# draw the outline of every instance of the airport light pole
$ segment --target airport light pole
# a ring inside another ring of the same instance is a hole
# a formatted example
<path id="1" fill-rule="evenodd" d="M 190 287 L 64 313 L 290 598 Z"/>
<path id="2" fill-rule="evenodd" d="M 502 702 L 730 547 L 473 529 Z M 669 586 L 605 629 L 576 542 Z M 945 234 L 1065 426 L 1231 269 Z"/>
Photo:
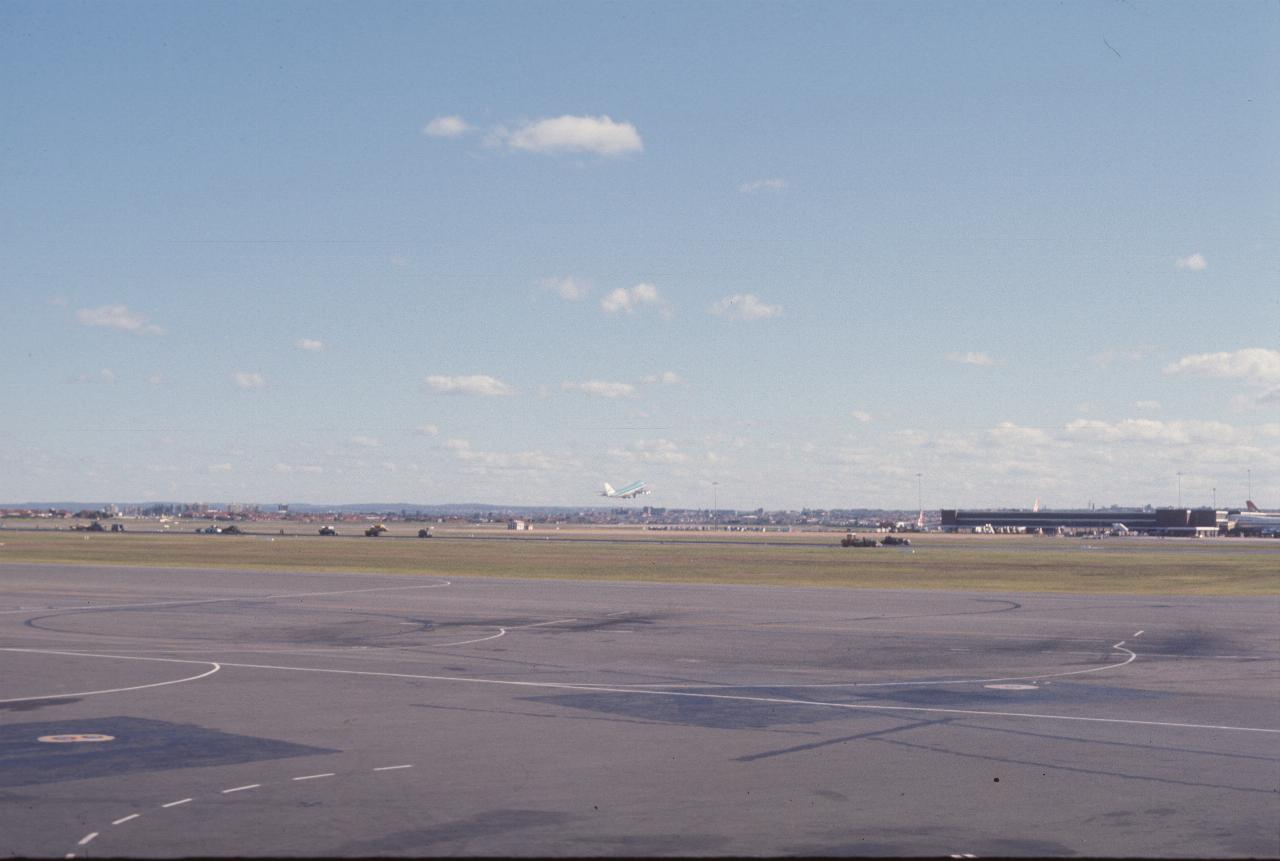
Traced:
<path id="1" fill-rule="evenodd" d="M 916 473 L 918 488 L 918 511 L 923 512 L 922 499 L 922 473 Z"/>
<path id="2" fill-rule="evenodd" d="M 718 481 L 713 481 L 713 499 L 712 522 L 713 528 L 715 527 L 717 519 L 718 503 Z"/>
<path id="3" fill-rule="evenodd" d="M 1182 497 L 1182 477 L 1183 473 L 1180 471 L 1176 473 L 1177 477 L 1178 497 L 1178 507 L 1183 508 Z"/>

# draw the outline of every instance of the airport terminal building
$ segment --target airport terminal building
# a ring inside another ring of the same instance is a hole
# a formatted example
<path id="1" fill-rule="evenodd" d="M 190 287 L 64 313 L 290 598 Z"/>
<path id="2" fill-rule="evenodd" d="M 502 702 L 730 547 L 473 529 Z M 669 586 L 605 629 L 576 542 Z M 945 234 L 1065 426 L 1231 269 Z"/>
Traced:
<path id="1" fill-rule="evenodd" d="M 1122 526 L 1124 531 L 1155 535 L 1180 536 L 1211 536 L 1226 531 L 1228 512 L 1224 510 L 1171 508 L 1121 509 L 1109 508 L 1097 510 L 941 510 L 941 528 L 947 532 L 1003 532 L 1096 533 L 1118 531 Z"/>

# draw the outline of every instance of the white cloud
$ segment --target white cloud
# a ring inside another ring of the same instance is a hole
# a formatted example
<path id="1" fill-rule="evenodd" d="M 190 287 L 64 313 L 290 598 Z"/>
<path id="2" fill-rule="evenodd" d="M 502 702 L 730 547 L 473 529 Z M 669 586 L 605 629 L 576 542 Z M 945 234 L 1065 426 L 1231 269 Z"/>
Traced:
<path id="1" fill-rule="evenodd" d="M 502 396 L 511 395 L 516 392 L 507 384 L 489 375 L 446 376 L 440 375 L 431 375 L 426 378 L 426 384 L 437 392 L 448 394 L 460 394 L 484 396 Z"/>
<path id="2" fill-rule="evenodd" d="M 498 132 L 499 136 L 510 148 L 547 154 L 566 153 L 592 153 L 604 156 L 617 156 L 644 150 L 642 141 L 634 125 L 624 122 L 616 122 L 607 116 L 564 116 L 527 123 L 510 132 Z"/>
<path id="3" fill-rule="evenodd" d="M 689 462 L 689 456 L 679 450 L 679 446 L 673 441 L 665 439 L 658 439 L 650 441 L 639 441 L 624 448 L 608 449 L 608 455 L 616 460 L 628 463 L 666 464 L 679 464 Z"/>
<path id="4" fill-rule="evenodd" d="M 1045 445 L 1052 441 L 1050 437 L 1044 430 L 1038 428 L 1018 426 L 1014 423 L 1005 421 L 1000 423 L 988 433 L 990 438 L 1000 445 Z"/>
<path id="5" fill-rule="evenodd" d="M 749 321 L 765 319 L 779 315 L 782 311 L 782 306 L 767 304 L 754 295 L 755 294 L 736 294 L 723 298 L 709 307 L 708 313 L 734 320 Z"/>
<path id="6" fill-rule="evenodd" d="M 551 277 L 538 280 L 538 284 L 541 289 L 555 293 L 565 300 L 574 301 L 583 299 L 590 291 L 590 283 L 584 280 L 571 277 Z"/>
<path id="7" fill-rule="evenodd" d="M 646 384 L 677 385 L 681 385 L 686 382 L 680 375 L 672 371 L 665 371 L 660 374 L 653 374 L 644 376 L 641 381 Z"/>
<path id="8" fill-rule="evenodd" d="M 248 389 L 265 387 L 266 383 L 265 377 L 262 374 L 254 372 L 235 372 L 232 376 L 236 385 L 242 388 Z"/>
<path id="9" fill-rule="evenodd" d="M 117 378 L 115 373 L 112 370 L 104 368 L 96 372 L 78 374 L 72 381 L 76 383 L 87 384 L 114 384 Z"/>
<path id="10" fill-rule="evenodd" d="M 1134 403 L 1134 408 L 1140 411 L 1150 411 L 1152 412 L 1161 410 L 1162 406 L 1160 402 L 1155 400 L 1139 400 Z"/>
<path id="11" fill-rule="evenodd" d="M 423 424 L 414 429 L 415 434 L 427 436 L 435 436 L 439 434 L 439 429 L 437 425 L 433 424 Z"/>
<path id="12" fill-rule="evenodd" d="M 971 352 L 962 353 L 953 353 L 948 356 L 949 360 L 956 363 L 980 366 L 994 366 L 996 361 L 985 352 Z"/>
<path id="13" fill-rule="evenodd" d="M 669 306 L 662 298 L 654 285 L 646 283 L 641 283 L 629 288 L 618 288 L 612 291 L 601 300 L 601 308 L 608 313 L 624 312 L 631 315 L 644 306 L 656 306 L 665 317 L 669 312 Z"/>
<path id="14" fill-rule="evenodd" d="M 282 474 L 298 473 L 311 474 L 324 474 L 324 467 L 317 465 L 309 465 L 305 464 L 299 465 L 290 464 L 282 462 L 278 462 L 271 467 L 271 472 Z"/>
<path id="15" fill-rule="evenodd" d="M 81 309 L 76 312 L 76 317 L 79 322 L 87 326 L 110 328 L 137 334 L 163 334 L 163 329 L 150 323 L 145 315 L 131 311 L 124 305 L 110 305 L 92 309 Z"/>
<path id="16" fill-rule="evenodd" d="M 362 435 L 355 435 L 350 438 L 350 442 L 354 445 L 367 448 L 379 448 L 382 444 L 380 440 L 374 437 Z"/>
<path id="17" fill-rule="evenodd" d="M 475 450 L 467 439 L 451 438 L 445 442 L 445 447 L 454 453 L 455 457 L 484 471 L 491 469 L 502 470 L 524 470 L 541 471 L 564 467 L 556 459 L 538 450 L 518 452 L 490 452 Z"/>
<path id="18" fill-rule="evenodd" d="M 1201 253 L 1198 252 L 1186 257 L 1178 258 L 1175 262 L 1176 268 L 1198 272 L 1207 269 L 1207 261 Z"/>
<path id="19" fill-rule="evenodd" d="M 1097 420 L 1077 419 L 1067 424 L 1066 431 L 1069 436 L 1106 442 L 1121 442 L 1179 444 L 1201 443 L 1222 444 L 1234 441 L 1238 435 L 1234 427 L 1220 422 L 1190 421 L 1164 421 L 1149 419 L 1128 419 L 1117 422 L 1109 422 Z"/>
<path id="20" fill-rule="evenodd" d="M 862 410 L 855 410 L 850 413 L 851 417 L 861 423 L 870 423 L 873 419 L 871 414 Z"/>
<path id="21" fill-rule="evenodd" d="M 294 342 L 295 348 L 306 351 L 314 352 L 318 352 L 323 350 L 325 346 L 321 340 L 302 338 Z"/>
<path id="22" fill-rule="evenodd" d="M 172 380 L 162 372 L 157 372 L 149 375 L 147 382 L 153 386 L 159 386 L 168 385 Z"/>
<path id="23" fill-rule="evenodd" d="M 739 187 L 739 191 L 743 193 L 752 194 L 762 190 L 773 191 L 780 191 L 785 189 L 789 186 L 786 180 L 779 178 L 770 178 L 766 179 L 758 179 L 742 183 Z"/>
<path id="24" fill-rule="evenodd" d="M 219 464 L 211 464 L 207 466 L 207 471 L 211 473 L 223 473 L 232 471 L 232 463 L 221 463 Z"/>
<path id="25" fill-rule="evenodd" d="M 565 390 L 578 391 L 590 396 L 610 399 L 623 398 L 631 398 L 636 396 L 636 388 L 633 384 L 622 382 L 614 382 L 592 380 L 580 382 L 563 382 L 561 388 Z"/>
<path id="26" fill-rule="evenodd" d="M 455 115 L 448 115 L 434 118 L 423 129 L 423 134 L 433 137 L 451 138 L 463 135 L 474 129 L 460 117 Z"/>
<path id="27" fill-rule="evenodd" d="M 1222 379 L 1237 379 L 1249 384 L 1262 385 L 1280 383 L 1280 351 L 1260 348 L 1249 348 L 1230 352 L 1206 353 L 1186 356 L 1164 368 L 1163 373 L 1172 375 L 1183 374 Z"/>

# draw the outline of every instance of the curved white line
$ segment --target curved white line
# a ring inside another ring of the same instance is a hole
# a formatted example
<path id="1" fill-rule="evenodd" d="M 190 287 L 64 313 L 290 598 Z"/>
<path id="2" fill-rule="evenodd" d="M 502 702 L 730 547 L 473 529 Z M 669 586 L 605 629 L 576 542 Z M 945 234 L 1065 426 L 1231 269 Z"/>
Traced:
<path id="1" fill-rule="evenodd" d="M 645 689 L 662 690 L 685 688 L 726 690 L 750 688 L 781 688 L 794 689 L 934 686 L 943 685 L 979 684 L 1020 681 L 1031 681 L 1077 675 L 1121 668 L 1133 662 L 1138 655 L 1121 645 L 1125 640 L 1111 647 L 1127 653 L 1129 657 L 1125 661 L 1078 670 L 1011 677 L 972 679 L 930 680 L 886 682 L 806 683 L 786 683 L 724 684 L 710 683 L 648 684 L 618 685 L 630 689 L 641 690 Z"/>
<path id="2" fill-rule="evenodd" d="M 501 626 L 498 633 L 493 635 L 481 638 L 451 643 L 437 644 L 427 644 L 431 648 L 439 648 L 464 645 L 469 644 L 476 643 L 499 638 L 503 636 L 507 633 L 507 628 Z"/>
<path id="3" fill-rule="evenodd" d="M 233 663 L 227 662 L 224 666 L 239 668 L 465 683 L 500 686 L 705 699 L 832 708 L 855 711 L 871 711 L 1003 717 L 1172 728 L 1200 729 L 1259 733 L 1280 735 L 1280 729 L 1176 722 L 1065 715 L 929 707 L 877 705 L 858 703 L 845 703 L 789 698 L 661 690 L 631 689 L 607 685 L 573 684 L 558 682 L 542 682 L 358 670 Z M 207 663 L 193 660 L 147 658 L 113 655 L 94 655 L 26 649 L 0 649 L 0 651 L 16 651 L 131 660 L 145 660 L 175 663 Z"/>
<path id="4" fill-rule="evenodd" d="M 220 663 L 203 661 L 187 661 L 183 663 L 198 663 L 211 665 L 213 668 L 203 673 L 193 676 L 174 680 L 120 688 L 16 698 L 0 699 L 0 704 L 14 703 L 67 698 L 80 698 L 89 696 L 133 691 L 178 684 L 199 680 L 218 672 L 222 667 Z M 18 649 L 5 649 L 0 651 L 25 652 L 66 655 L 81 657 L 98 657 L 135 660 L 164 660 L 154 659 L 101 655 L 92 655 L 70 652 L 59 652 Z"/>

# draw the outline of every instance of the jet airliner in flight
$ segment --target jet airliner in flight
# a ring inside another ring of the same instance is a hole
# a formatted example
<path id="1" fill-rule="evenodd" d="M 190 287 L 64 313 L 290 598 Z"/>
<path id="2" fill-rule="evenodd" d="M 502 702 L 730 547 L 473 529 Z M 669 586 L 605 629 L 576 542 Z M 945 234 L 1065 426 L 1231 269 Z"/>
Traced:
<path id="1" fill-rule="evenodd" d="M 652 491 L 644 481 L 636 481 L 616 490 L 607 481 L 603 485 L 603 490 L 598 494 L 604 497 L 626 499 L 633 498 L 639 495 L 652 493 Z"/>

